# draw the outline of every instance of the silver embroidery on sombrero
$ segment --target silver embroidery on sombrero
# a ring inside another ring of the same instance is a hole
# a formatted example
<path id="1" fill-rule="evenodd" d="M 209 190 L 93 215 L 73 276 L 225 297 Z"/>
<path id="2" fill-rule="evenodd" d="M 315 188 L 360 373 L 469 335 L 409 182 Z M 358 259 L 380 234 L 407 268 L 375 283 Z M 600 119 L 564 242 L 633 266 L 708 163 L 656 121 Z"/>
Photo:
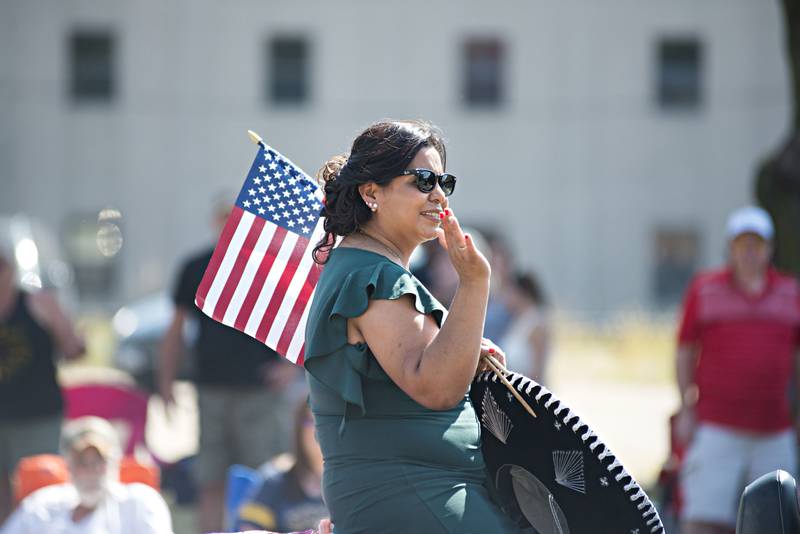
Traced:
<path id="1" fill-rule="evenodd" d="M 553 518 L 554 524 L 559 534 L 564 534 L 559 518 L 557 504 L 552 494 L 550 494 L 548 500 Z"/>
<path id="2" fill-rule="evenodd" d="M 519 391 L 535 399 L 538 404 L 551 411 L 562 423 L 582 440 L 601 462 L 611 460 L 606 466 L 606 470 L 612 475 L 615 481 L 621 484 L 624 479 L 629 479 L 622 487 L 631 502 L 637 503 L 637 508 L 641 513 L 646 525 L 650 528 L 650 534 L 664 534 L 664 528 L 656 508 L 632 476 L 628 473 L 610 450 L 589 427 L 573 412 L 542 385 L 524 376 L 510 371 L 506 376 L 507 380 Z M 485 371 L 476 380 L 498 382 L 497 376 L 491 371 Z M 585 429 L 583 433 L 578 433 L 581 428 Z"/>
<path id="3" fill-rule="evenodd" d="M 555 476 L 555 481 L 559 484 L 580 493 L 586 494 L 583 461 L 583 455 L 581 451 L 552 451 Z"/>
<path id="4" fill-rule="evenodd" d="M 483 424 L 494 436 L 504 444 L 506 443 L 513 426 L 510 420 L 500 408 L 488 389 L 484 393 L 482 404 L 483 413 L 481 419 Z"/>

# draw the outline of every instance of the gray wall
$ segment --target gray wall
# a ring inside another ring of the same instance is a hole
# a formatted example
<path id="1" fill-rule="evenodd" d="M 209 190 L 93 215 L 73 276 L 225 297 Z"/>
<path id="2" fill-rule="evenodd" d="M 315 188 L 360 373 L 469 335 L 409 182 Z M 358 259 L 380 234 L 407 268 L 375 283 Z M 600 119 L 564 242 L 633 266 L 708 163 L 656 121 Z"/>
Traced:
<path id="1" fill-rule="evenodd" d="M 652 306 L 653 230 L 660 225 L 694 228 L 701 238 L 700 264 L 709 266 L 722 260 L 724 217 L 729 210 L 750 200 L 753 168 L 786 131 L 789 109 L 778 2 L 743 0 L 684 0 L 662 3 L 627 0 L 509 1 L 502 4 L 470 1 L 369 2 L 362 0 L 288 2 L 187 0 L 126 2 L 39 0 L 32 2 L 0 1 L 0 212 L 26 211 L 58 229 L 69 215 L 113 206 L 122 211 L 125 242 L 120 258 L 120 284 L 109 302 L 118 302 L 170 284 L 180 256 L 212 239 L 208 218 L 209 199 L 222 187 L 238 188 L 255 152 L 244 132 L 252 128 L 311 173 L 330 155 L 341 152 L 363 125 L 382 117 L 426 117 L 442 127 L 449 140 L 449 169 L 461 178 L 453 206 L 466 221 L 490 222 L 505 231 L 523 264 L 538 271 L 558 306 L 594 318 L 615 310 Z M 75 28 L 111 28 L 117 39 L 118 94 L 110 106 L 74 106 L 67 96 L 67 36 Z M 697 112 L 665 113 L 654 104 L 655 44 L 664 35 L 697 35 L 704 44 L 704 104 Z M 503 37 L 507 52 L 507 104 L 497 110 L 470 110 L 460 102 L 461 43 L 469 34 Z M 274 107 L 264 96 L 266 39 L 279 33 L 302 34 L 311 39 L 312 73 L 311 101 L 300 109 Z"/>

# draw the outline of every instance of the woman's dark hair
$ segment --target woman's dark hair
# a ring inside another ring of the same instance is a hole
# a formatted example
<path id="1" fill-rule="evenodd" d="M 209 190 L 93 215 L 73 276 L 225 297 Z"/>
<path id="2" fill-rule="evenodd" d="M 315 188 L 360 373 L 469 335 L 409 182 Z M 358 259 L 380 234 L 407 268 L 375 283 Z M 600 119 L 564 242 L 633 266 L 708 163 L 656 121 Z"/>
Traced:
<path id="1" fill-rule="evenodd" d="M 446 152 L 440 131 L 428 122 L 416 120 L 401 121 L 383 121 L 372 124 L 355 139 L 349 154 L 334 156 L 317 172 L 317 177 L 323 187 L 325 198 L 321 214 L 324 218 L 325 235 L 315 247 L 313 253 L 314 261 L 320 264 L 326 263 L 328 254 L 335 243 L 336 236 L 345 236 L 353 233 L 371 219 L 373 213 L 365 204 L 358 191 L 360 185 L 373 182 L 381 186 L 388 184 L 391 180 L 405 171 L 420 149 L 427 146 L 436 149 L 442 160 L 443 166 L 446 165 Z"/>
<path id="2" fill-rule="evenodd" d="M 514 275 L 514 282 L 520 292 L 532 300 L 538 305 L 543 307 L 547 305 L 547 299 L 541 286 L 541 285 L 533 273 L 527 272 L 519 272 Z"/>

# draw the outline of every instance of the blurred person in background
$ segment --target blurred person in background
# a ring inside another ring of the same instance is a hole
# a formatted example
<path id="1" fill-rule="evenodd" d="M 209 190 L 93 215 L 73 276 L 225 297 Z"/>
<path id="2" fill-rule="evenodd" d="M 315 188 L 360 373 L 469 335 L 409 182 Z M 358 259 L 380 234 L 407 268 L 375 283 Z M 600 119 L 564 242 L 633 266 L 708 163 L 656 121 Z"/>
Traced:
<path id="1" fill-rule="evenodd" d="M 181 268 L 173 293 L 175 308 L 173 318 L 162 344 L 158 373 L 158 388 L 167 408 L 174 404 L 173 383 L 186 349 L 183 334 L 184 324 L 191 315 L 198 321 L 199 333 L 192 349 L 195 360 L 195 381 L 197 385 L 200 423 L 200 443 L 195 465 L 195 477 L 199 485 L 198 522 L 202 532 L 221 530 L 223 522 L 225 482 L 228 468 L 235 463 L 255 468 L 277 454 L 288 450 L 291 425 L 291 407 L 288 399 L 289 386 L 301 376 L 297 368 L 260 342 L 234 329 L 217 322 L 203 314 L 194 304 L 195 295 L 212 256 L 213 246 L 186 260 Z M 215 202 L 214 221 L 217 234 L 221 233 L 231 209 L 231 198 L 220 194 Z"/>
<path id="2" fill-rule="evenodd" d="M 34 293 L 25 292 L 17 285 L 17 273 L 13 243 L 7 236 L 0 236 L 0 523 L 11 511 L 11 492 L 10 477 L 18 461 L 23 457 L 38 454 L 57 453 L 63 410 L 63 400 L 56 376 L 56 362 L 59 356 L 69 360 L 80 357 L 85 351 L 84 343 L 76 333 L 70 320 L 62 310 L 54 294 L 49 290 L 40 290 Z"/>
<path id="3" fill-rule="evenodd" d="M 104 419 L 89 416 L 73 420 L 65 425 L 61 447 L 70 476 L 70 482 L 43 487 L 25 498 L 0 531 L 1 534 L 172 534 L 172 527 L 168 507 L 158 492 L 145 484 L 122 484 L 118 482 L 119 462 L 121 455 L 120 440 L 110 423 Z"/>
<path id="4" fill-rule="evenodd" d="M 510 284 L 506 284 L 503 292 L 504 304 L 511 314 L 511 320 L 504 336 L 499 343 L 506 354 L 508 370 L 520 372 L 544 385 L 546 381 L 546 374 L 549 357 L 551 333 L 546 310 L 546 298 L 536 277 L 531 273 L 518 273 L 513 276 Z"/>
<path id="5" fill-rule="evenodd" d="M 302 399 L 295 411 L 294 442 L 294 452 L 295 462 L 289 470 L 276 472 L 266 477 L 240 507 L 236 524 L 236 530 L 269 530 L 282 532 L 299 531 L 315 528 L 321 520 L 328 517 L 328 511 L 322 499 L 321 483 L 323 466 L 322 454 L 314 433 L 314 420 L 306 399 Z"/>
<path id="6" fill-rule="evenodd" d="M 483 229 L 481 233 L 487 242 L 489 254 L 488 258 L 492 269 L 491 280 L 491 291 L 488 304 L 484 329 L 484 336 L 489 339 L 502 340 L 505 336 L 513 320 L 512 313 L 506 302 L 505 294 L 509 287 L 513 287 L 513 279 L 515 268 L 515 261 L 511 250 L 507 242 L 500 234 L 493 230 Z"/>
<path id="7" fill-rule="evenodd" d="M 683 534 L 697 534 L 733 532 L 736 523 L 738 502 L 745 485 L 767 472 L 782 468 L 796 476 L 796 437 L 793 428 L 789 393 L 800 336 L 800 287 L 794 278 L 778 273 L 771 265 L 773 225 L 768 213 L 758 207 L 745 207 L 731 214 L 727 222 L 728 264 L 724 269 L 698 274 L 691 283 L 684 301 L 683 315 L 678 336 L 677 375 L 681 404 L 675 428 L 677 439 L 688 446 L 681 473 L 681 488 L 685 500 L 681 520 Z"/>
<path id="8" fill-rule="evenodd" d="M 444 303 L 447 308 L 452 301 L 458 286 L 458 277 L 450 261 L 446 250 L 436 241 L 430 241 L 421 245 L 425 255 L 424 263 L 412 271 L 438 301 Z"/>

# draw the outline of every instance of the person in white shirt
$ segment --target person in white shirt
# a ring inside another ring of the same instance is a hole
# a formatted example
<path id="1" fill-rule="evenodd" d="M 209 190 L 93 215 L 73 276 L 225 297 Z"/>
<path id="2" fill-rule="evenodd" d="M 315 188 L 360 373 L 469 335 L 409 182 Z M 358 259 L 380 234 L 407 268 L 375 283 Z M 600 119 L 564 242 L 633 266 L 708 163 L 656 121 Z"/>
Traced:
<path id="1" fill-rule="evenodd" d="M 0 530 L 0 534 L 120 534 L 172 534 L 171 516 L 165 502 L 156 490 L 143 484 L 120 484 L 117 479 L 121 449 L 119 440 L 112 426 L 105 420 L 95 417 L 82 417 L 66 424 L 62 438 L 62 449 L 71 477 L 70 482 L 42 488 L 25 498 Z"/>
<path id="2" fill-rule="evenodd" d="M 499 343 L 506 353 L 506 364 L 509 370 L 519 372 L 545 385 L 547 381 L 547 369 L 550 357 L 551 330 L 547 310 L 547 302 L 540 284 L 532 273 L 517 273 L 504 286 L 503 292 L 504 302 L 511 315 L 511 322 Z"/>

